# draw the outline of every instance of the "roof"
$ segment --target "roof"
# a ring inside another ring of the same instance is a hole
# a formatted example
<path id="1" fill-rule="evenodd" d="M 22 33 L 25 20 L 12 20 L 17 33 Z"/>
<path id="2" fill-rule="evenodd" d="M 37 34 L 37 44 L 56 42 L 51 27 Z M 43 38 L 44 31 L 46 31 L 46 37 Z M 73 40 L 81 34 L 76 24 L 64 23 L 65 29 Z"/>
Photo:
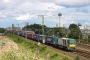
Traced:
<path id="1" fill-rule="evenodd" d="M 68 40 L 70 38 L 60 38 L 63 39 Z"/>

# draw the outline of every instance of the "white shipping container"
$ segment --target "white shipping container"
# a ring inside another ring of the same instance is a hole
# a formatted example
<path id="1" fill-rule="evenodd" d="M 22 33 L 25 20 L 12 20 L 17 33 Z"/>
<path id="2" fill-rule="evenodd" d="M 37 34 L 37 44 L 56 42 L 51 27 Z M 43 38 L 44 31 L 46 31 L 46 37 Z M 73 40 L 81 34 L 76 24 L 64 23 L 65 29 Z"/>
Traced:
<path id="1" fill-rule="evenodd" d="M 60 45 L 68 47 L 68 38 L 61 38 L 63 39 L 59 38 L 58 41 L 58 45 Z"/>
<path id="2" fill-rule="evenodd" d="M 63 40 L 60 38 L 58 38 L 58 43 L 59 45 L 63 45 Z"/>

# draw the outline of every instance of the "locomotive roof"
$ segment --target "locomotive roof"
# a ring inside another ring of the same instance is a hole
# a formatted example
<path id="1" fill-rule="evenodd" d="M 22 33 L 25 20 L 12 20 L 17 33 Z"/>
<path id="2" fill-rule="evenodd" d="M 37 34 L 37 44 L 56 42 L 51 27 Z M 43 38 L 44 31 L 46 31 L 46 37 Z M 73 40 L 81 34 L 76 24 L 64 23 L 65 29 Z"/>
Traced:
<path id="1" fill-rule="evenodd" d="M 70 38 L 61 38 L 64 39 L 68 40 Z"/>
<path id="2" fill-rule="evenodd" d="M 63 38 L 61 39 L 70 40 L 74 40 L 76 39 L 68 38 Z"/>

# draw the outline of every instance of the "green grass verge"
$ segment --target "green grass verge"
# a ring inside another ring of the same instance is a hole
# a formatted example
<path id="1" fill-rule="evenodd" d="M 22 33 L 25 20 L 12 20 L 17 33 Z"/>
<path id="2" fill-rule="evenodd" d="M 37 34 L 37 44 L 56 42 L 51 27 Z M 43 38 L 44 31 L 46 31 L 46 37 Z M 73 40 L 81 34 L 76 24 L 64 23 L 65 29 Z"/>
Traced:
<path id="1" fill-rule="evenodd" d="M 27 60 L 28 59 L 28 60 L 33 60 L 33 58 L 30 57 L 30 56 L 34 56 L 37 58 L 36 60 L 40 60 L 42 57 L 44 60 L 72 60 L 71 59 L 65 56 L 61 55 L 55 52 L 55 51 L 52 51 L 53 50 L 47 49 L 47 47 L 43 45 L 42 46 L 37 45 L 37 43 L 34 43 L 32 41 L 27 41 L 26 39 L 24 39 L 19 36 L 10 33 L 6 33 L 6 36 L 9 37 L 12 40 L 19 45 L 20 48 L 22 52 L 21 53 L 23 53 L 24 52 L 25 55 L 22 54 L 21 56 L 18 56 L 18 54 L 15 53 L 15 52 L 12 53 L 11 52 L 4 55 L 6 56 L 6 58 L 3 58 L 3 56 L 0 58 L 0 60 L 6 60 L 8 58 L 9 60 Z M 49 56 L 46 56 L 47 53 L 49 54 Z M 38 50 L 37 49 L 39 49 L 39 53 L 35 53 L 38 52 Z M 25 58 L 28 55 L 29 57 Z M 23 59 L 20 59 L 20 57 L 22 58 L 23 57 Z M 8 57 L 8 56 L 11 56 L 11 57 Z M 12 55 L 14 55 L 12 56 Z M 26 54 L 25 53 L 26 53 Z M 28 54 L 27 54 L 28 53 Z M 23 56 L 22 56 L 23 55 Z"/>

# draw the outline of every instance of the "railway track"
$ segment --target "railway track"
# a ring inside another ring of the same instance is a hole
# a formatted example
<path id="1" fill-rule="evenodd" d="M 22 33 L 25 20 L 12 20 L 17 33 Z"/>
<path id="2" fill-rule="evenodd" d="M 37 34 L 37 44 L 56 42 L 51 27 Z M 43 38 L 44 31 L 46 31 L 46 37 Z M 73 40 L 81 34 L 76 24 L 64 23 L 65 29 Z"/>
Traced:
<path id="1" fill-rule="evenodd" d="M 89 58 L 90 58 L 90 52 L 88 51 L 83 50 L 79 49 L 76 49 L 76 53 L 75 51 L 74 53 L 79 55 L 82 56 Z"/>
<path id="2" fill-rule="evenodd" d="M 88 44 L 78 43 L 77 46 L 82 48 L 89 49 L 90 49 L 90 45 L 89 44 L 87 45 Z"/>

